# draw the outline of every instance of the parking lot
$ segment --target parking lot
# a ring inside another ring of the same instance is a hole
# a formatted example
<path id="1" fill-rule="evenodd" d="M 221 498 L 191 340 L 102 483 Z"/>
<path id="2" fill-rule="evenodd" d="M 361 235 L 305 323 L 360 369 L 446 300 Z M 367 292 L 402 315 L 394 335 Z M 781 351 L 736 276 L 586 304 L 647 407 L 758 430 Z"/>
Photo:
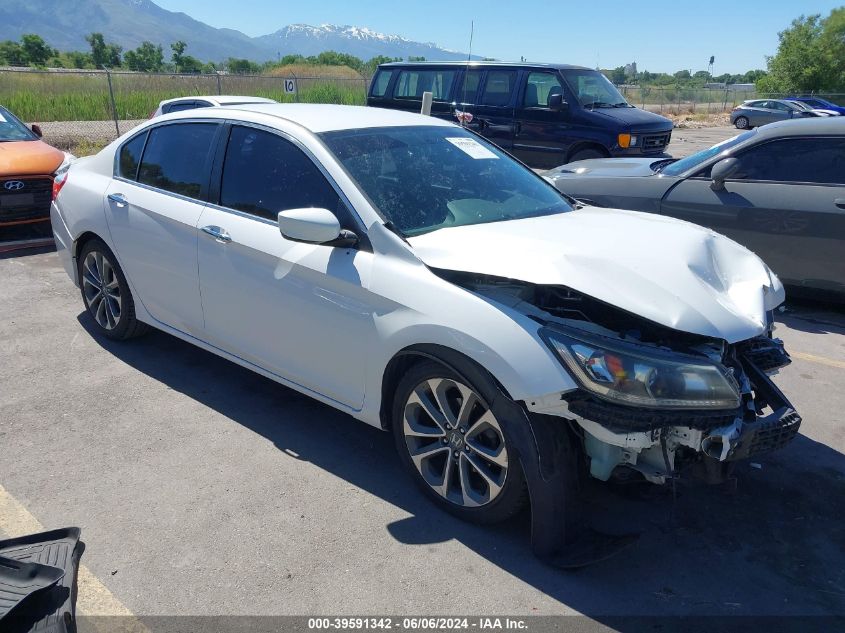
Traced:
<path id="1" fill-rule="evenodd" d="M 389 436 L 277 384 L 160 332 L 123 344 L 96 336 L 75 289 L 52 251 L 0 258 L 0 446 L 0 531 L 8 536 L 40 527 L 81 526 L 86 546 L 78 605 L 81 613 L 198 614 L 579 614 L 624 630 L 620 615 L 844 615 L 845 606 L 845 313 L 816 305 L 792 305 L 778 317 L 778 330 L 795 360 L 776 380 L 805 418 L 799 438 L 785 450 L 739 467 L 735 489 L 681 482 L 675 502 L 669 490 L 638 485 L 624 490 L 596 484 L 591 491 L 595 524 L 615 530 L 641 532 L 639 543 L 610 560 L 570 574 L 546 567 L 530 554 L 524 514 L 504 525 L 484 529 L 459 522 L 427 502 L 401 470 Z"/>

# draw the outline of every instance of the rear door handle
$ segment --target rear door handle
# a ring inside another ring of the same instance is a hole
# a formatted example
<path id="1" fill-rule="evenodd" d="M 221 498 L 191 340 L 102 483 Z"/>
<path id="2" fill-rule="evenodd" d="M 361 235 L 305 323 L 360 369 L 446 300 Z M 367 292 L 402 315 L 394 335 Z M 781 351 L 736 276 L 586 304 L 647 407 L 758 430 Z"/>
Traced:
<path id="1" fill-rule="evenodd" d="M 110 201 L 114 202 L 116 206 L 120 207 L 124 207 L 128 204 L 124 194 L 120 193 L 111 193 L 107 196 Z"/>
<path id="2" fill-rule="evenodd" d="M 834 200 L 835 205 L 841 209 L 845 209 L 845 198 L 839 198 Z"/>
<path id="3" fill-rule="evenodd" d="M 216 241 L 223 243 L 227 243 L 232 241 L 231 237 L 226 230 L 218 226 L 209 225 L 211 226 L 202 227 L 202 231 L 215 238 Z"/>

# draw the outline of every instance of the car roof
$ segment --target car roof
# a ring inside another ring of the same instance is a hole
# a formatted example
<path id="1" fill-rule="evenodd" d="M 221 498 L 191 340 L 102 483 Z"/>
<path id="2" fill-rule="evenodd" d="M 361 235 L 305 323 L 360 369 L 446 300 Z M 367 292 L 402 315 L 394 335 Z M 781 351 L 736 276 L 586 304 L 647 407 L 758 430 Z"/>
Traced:
<path id="1" fill-rule="evenodd" d="M 472 68 L 489 67 L 539 68 L 565 70 L 571 69 L 582 70 L 596 70 L 591 68 L 581 66 L 555 63 L 533 62 L 480 61 L 449 61 L 441 62 L 426 61 L 422 62 L 391 62 L 379 65 L 380 68 L 425 67 L 468 67 Z"/>
<path id="2" fill-rule="evenodd" d="M 820 135 L 845 135 L 845 117 L 812 117 L 810 118 L 801 118 L 770 123 L 758 128 L 757 139 L 774 137 Z"/>
<path id="3" fill-rule="evenodd" d="M 276 103 L 273 99 L 251 96 L 225 95 L 192 95 L 173 98 L 161 101 L 160 106 L 182 101 L 207 100 L 224 105 L 228 103 Z"/>
<path id="4" fill-rule="evenodd" d="M 344 130 L 384 127 L 411 126 L 454 126 L 450 122 L 433 117 L 405 111 L 369 107 L 326 104 L 286 103 L 255 103 L 203 108 L 201 113 L 202 117 L 212 116 L 222 118 L 241 118 L 248 121 L 263 123 L 272 126 L 274 119 L 280 119 L 297 124 L 314 133 Z M 162 119 L 171 120 L 197 118 L 197 110 L 187 110 L 166 115 Z"/>

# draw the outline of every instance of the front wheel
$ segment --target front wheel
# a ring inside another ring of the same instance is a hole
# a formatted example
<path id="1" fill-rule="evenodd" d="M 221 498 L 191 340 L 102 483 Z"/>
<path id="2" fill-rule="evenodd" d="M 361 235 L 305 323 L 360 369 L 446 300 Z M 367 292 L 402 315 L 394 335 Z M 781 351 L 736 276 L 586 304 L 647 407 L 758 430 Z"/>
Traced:
<path id="1" fill-rule="evenodd" d="M 743 116 L 738 116 L 735 121 L 735 127 L 738 129 L 745 129 L 749 128 L 749 123 L 750 123 L 748 118 Z"/>
<path id="2" fill-rule="evenodd" d="M 428 497 L 445 510 L 463 519 L 478 523 L 495 523 L 516 514 L 525 503 L 526 486 L 520 463 L 511 447 L 501 419 L 505 412 L 495 410 L 487 403 L 496 388 L 491 378 L 488 384 L 474 385 L 437 362 L 427 361 L 412 367 L 398 385 L 394 400 L 393 421 L 394 438 L 403 464 Z"/>
<path id="3" fill-rule="evenodd" d="M 574 162 L 584 160 L 594 159 L 601 158 L 606 158 L 607 154 L 597 149 L 584 149 L 574 153 L 570 158 L 568 162 Z"/>
<path id="4" fill-rule="evenodd" d="M 79 277 L 83 301 L 87 311 L 93 319 L 98 331 L 109 338 L 121 340 L 138 336 L 146 332 L 149 327 L 135 318 L 134 302 L 125 277 L 113 253 L 101 239 L 93 239 L 85 243 L 78 258 Z"/>

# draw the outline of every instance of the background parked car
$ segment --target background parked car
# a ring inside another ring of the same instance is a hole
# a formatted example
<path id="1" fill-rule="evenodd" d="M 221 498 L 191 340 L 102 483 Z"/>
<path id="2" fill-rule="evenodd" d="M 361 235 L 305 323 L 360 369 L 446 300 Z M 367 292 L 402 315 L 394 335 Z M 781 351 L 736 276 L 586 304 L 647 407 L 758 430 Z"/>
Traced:
<path id="1" fill-rule="evenodd" d="M 827 117 L 777 123 L 747 132 L 681 160 L 620 159 L 583 161 L 546 173 L 561 191 L 592 204 L 643 211 L 676 217 L 707 226 L 738 241 L 759 255 L 796 294 L 826 294 L 845 302 L 845 128 L 845 117 Z"/>
<path id="2" fill-rule="evenodd" d="M 212 96 L 200 96 L 180 97 L 161 101 L 157 109 L 152 113 L 150 118 L 164 114 L 199 108 L 227 105 L 235 105 L 265 103 L 278 103 L 274 100 L 268 98 L 245 96 L 217 95 Z"/>
<path id="3" fill-rule="evenodd" d="M 42 130 L 36 125 L 28 127 L 4 107 L 0 106 L 0 169 L 0 228 L 49 221 L 53 176 L 63 163 L 72 157 L 40 140 Z"/>
<path id="4" fill-rule="evenodd" d="M 533 167 L 550 168 L 570 161 L 609 156 L 660 155 L 670 142 L 673 125 L 669 119 L 632 106 L 603 74 L 593 69 L 560 64 L 483 62 L 407 63 L 382 64 L 373 79 L 368 97 L 369 106 L 420 112 L 422 93 L 429 90 L 433 93 L 432 115 L 456 123 L 456 115 L 463 117 L 465 125 Z"/>
<path id="5" fill-rule="evenodd" d="M 761 100 L 748 100 L 733 109 L 730 116 L 730 121 L 739 129 L 746 129 L 792 118 L 807 117 L 818 115 L 802 108 L 795 104 L 783 99 L 763 99 Z"/>
<path id="6" fill-rule="evenodd" d="M 791 99 L 784 99 L 788 102 L 795 105 L 801 109 L 810 112 L 814 113 L 821 116 L 840 116 L 839 112 L 832 110 L 820 108 L 815 108 L 803 102 L 797 100 Z"/>
<path id="7" fill-rule="evenodd" d="M 845 115 L 845 107 L 839 105 L 821 97 L 810 95 L 804 95 L 806 96 L 794 97 L 787 97 L 790 99 L 800 101 L 814 108 L 834 111 L 841 115 Z"/>

